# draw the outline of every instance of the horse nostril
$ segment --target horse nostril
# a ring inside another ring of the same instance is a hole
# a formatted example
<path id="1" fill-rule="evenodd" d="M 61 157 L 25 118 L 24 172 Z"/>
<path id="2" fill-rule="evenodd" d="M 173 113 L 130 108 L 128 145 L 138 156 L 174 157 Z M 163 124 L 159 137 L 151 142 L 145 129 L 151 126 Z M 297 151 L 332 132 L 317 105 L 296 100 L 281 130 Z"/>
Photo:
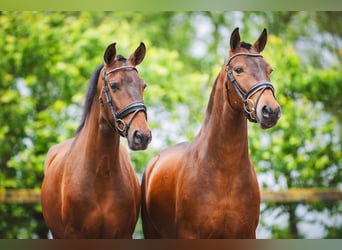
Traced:
<path id="1" fill-rule="evenodd" d="M 141 144 L 143 140 L 143 136 L 139 131 L 135 131 L 133 136 L 133 140 L 134 144 Z"/>
<path id="2" fill-rule="evenodd" d="M 152 138 L 151 130 L 150 132 L 149 130 L 149 134 L 146 135 L 141 133 L 141 132 L 137 130 L 137 131 L 134 132 L 133 137 L 133 143 L 136 145 L 149 144 L 151 142 Z"/>
<path id="3" fill-rule="evenodd" d="M 273 111 L 270 106 L 266 105 L 264 106 L 263 106 L 262 110 L 262 114 L 264 118 L 270 118 L 271 114 L 272 116 Z"/>

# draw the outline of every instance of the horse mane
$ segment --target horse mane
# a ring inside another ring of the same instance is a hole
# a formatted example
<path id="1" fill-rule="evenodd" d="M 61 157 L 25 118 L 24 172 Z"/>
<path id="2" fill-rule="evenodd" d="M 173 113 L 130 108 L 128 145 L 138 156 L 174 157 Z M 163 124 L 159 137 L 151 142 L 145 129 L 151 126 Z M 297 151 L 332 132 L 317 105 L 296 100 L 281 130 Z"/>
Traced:
<path id="1" fill-rule="evenodd" d="M 90 111 L 95 94 L 96 96 L 98 79 L 101 69 L 103 68 L 103 64 L 102 64 L 95 69 L 90 79 L 90 83 L 89 83 L 84 106 L 82 118 L 81 123 L 77 129 L 75 133 L 76 134 L 78 134 L 83 127 L 84 127 L 86 119 Z"/>
<path id="2" fill-rule="evenodd" d="M 121 62 L 126 62 L 127 60 L 124 56 L 120 55 L 118 55 L 117 54 L 116 59 Z"/>
<path id="3" fill-rule="evenodd" d="M 210 117 L 212 112 L 214 99 L 216 90 L 216 86 L 219 78 L 219 75 L 218 75 L 215 80 L 214 85 L 212 89 L 208 103 L 205 117 L 205 122 L 204 120 L 205 124 L 209 118 Z"/>

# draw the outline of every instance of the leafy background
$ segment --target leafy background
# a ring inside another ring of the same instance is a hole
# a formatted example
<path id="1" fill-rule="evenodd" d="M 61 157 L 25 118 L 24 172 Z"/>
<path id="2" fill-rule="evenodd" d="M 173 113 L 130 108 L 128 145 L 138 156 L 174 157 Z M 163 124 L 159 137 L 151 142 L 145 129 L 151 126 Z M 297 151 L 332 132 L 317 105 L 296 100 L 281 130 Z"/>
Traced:
<path id="1" fill-rule="evenodd" d="M 266 131 L 261 130 L 256 124 L 249 124 L 249 141 L 250 151 L 258 176 L 260 187 L 272 190 L 309 187 L 342 189 L 342 131 L 341 127 L 342 117 L 342 12 L 119 12 L 0 12 L 0 189 L 40 188 L 43 176 L 43 164 L 48 148 L 72 136 L 80 121 L 85 93 L 91 73 L 102 61 L 104 50 L 110 42 L 117 42 L 117 51 L 127 57 L 143 40 L 147 47 L 147 56 L 138 70 L 148 85 L 144 95 L 154 139 L 148 150 L 141 152 L 131 152 L 132 161 L 140 177 L 147 163 L 159 150 L 184 140 L 191 140 L 199 130 L 213 83 L 227 55 L 230 33 L 236 26 L 240 27 L 241 38 L 248 42 L 254 42 L 264 27 L 268 28 L 269 40 L 263 55 L 273 68 L 272 78 L 283 115 L 276 127 Z M 257 233 L 258 238 L 342 238 L 342 202 L 287 203 L 261 203 L 262 212 Z M 40 204 L 0 204 L 0 238 L 46 238 L 48 230 L 42 217 Z M 143 237 L 139 220 L 134 237 Z"/>

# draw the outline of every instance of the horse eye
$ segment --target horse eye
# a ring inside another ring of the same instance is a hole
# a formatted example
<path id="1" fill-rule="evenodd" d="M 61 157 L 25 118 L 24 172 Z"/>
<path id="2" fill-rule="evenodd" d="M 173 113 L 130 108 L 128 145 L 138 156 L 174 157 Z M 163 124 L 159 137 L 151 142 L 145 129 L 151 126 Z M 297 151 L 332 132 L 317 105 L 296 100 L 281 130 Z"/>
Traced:
<path id="1" fill-rule="evenodd" d="M 239 74 L 243 72 L 244 71 L 242 67 L 237 67 L 233 70 L 235 70 L 235 72 Z"/>
<path id="2" fill-rule="evenodd" d="M 110 85 L 111 88 L 114 92 L 120 90 L 120 88 L 119 83 L 115 82 L 111 82 Z"/>
<path id="3" fill-rule="evenodd" d="M 143 86 L 143 89 L 146 89 L 147 85 L 146 82 Z"/>

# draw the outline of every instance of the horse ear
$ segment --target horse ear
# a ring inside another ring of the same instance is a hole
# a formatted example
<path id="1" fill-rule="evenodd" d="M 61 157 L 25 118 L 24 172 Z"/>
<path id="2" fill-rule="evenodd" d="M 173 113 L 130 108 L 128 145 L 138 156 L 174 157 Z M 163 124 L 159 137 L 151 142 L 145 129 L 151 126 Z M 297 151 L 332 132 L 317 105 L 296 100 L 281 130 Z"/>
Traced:
<path id="1" fill-rule="evenodd" d="M 116 54 L 116 47 L 115 49 L 116 43 L 113 43 L 109 45 L 106 50 L 104 54 L 104 60 L 105 64 L 110 65 L 114 62 Z"/>
<path id="2" fill-rule="evenodd" d="M 131 61 L 134 66 L 139 65 L 143 60 L 145 56 L 146 51 L 146 47 L 144 43 L 142 42 L 141 42 L 137 49 L 134 52 L 128 59 L 130 61 Z"/>
<path id="3" fill-rule="evenodd" d="M 267 40 L 267 32 L 266 27 L 262 32 L 260 36 L 254 44 L 253 46 L 256 48 L 259 53 L 263 51 L 265 47 Z"/>
<path id="4" fill-rule="evenodd" d="M 233 53 L 240 45 L 240 39 L 239 28 L 237 28 L 239 27 L 235 28 L 231 35 L 230 42 L 230 48 Z"/>

